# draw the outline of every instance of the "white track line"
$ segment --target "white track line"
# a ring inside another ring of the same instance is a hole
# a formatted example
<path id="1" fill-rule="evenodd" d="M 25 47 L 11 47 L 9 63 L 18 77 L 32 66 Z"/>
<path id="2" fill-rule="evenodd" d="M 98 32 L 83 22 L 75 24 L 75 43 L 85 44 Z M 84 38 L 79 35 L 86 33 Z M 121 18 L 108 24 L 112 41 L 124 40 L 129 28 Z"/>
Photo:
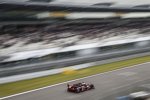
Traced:
<path id="1" fill-rule="evenodd" d="M 129 66 L 127 67 L 114 70 L 102 73 L 89 76 L 81 78 L 80 78 L 73 80 L 68 81 L 56 84 L 44 87 L 32 90 L 20 93 L 8 96 L 0 98 L 0 100 L 6 99 L 9 98 L 20 95 L 33 92 L 36 91 L 37 91 L 48 88 L 56 86 L 67 83 L 79 80 L 89 78 L 100 75 L 103 75 L 104 74 L 113 72 L 126 69 L 129 69 L 133 67 L 142 65 L 147 64 L 149 64 L 150 62 L 146 62 L 146 63 L 139 64 L 131 66 Z"/>

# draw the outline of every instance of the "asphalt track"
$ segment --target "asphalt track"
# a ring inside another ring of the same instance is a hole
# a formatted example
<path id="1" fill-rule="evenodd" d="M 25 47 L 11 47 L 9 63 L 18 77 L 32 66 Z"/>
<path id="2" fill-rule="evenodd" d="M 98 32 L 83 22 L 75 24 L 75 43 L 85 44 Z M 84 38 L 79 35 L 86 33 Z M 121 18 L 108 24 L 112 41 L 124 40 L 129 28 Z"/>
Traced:
<path id="1" fill-rule="evenodd" d="M 128 90 L 135 86 L 148 82 L 149 84 L 150 76 L 150 63 L 144 63 L 146 64 L 142 64 L 134 66 L 127 68 L 117 70 L 96 75 L 92 76 L 82 79 L 76 80 L 72 82 L 68 82 L 72 84 L 73 83 L 81 82 L 83 81 L 88 83 L 92 83 L 95 85 L 96 89 L 77 94 L 72 93 L 68 93 L 66 90 L 66 87 L 67 83 L 61 84 L 43 89 L 36 91 L 31 92 L 15 96 L 3 99 L 6 100 L 115 100 L 115 97 L 111 95 L 118 95 L 124 90 Z"/>

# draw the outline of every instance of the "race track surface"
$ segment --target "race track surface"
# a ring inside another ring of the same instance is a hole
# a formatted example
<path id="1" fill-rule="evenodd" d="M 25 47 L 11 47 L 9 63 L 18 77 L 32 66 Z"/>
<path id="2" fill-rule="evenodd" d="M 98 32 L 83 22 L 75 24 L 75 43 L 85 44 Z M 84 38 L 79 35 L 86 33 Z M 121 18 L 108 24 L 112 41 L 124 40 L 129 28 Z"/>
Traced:
<path id="1" fill-rule="evenodd" d="M 81 82 L 92 83 L 94 84 L 96 89 L 92 90 L 77 94 L 73 93 L 69 93 L 66 91 L 67 87 L 66 88 L 67 83 L 62 84 L 51 87 L 44 89 L 16 96 L 4 99 L 5 100 L 106 100 L 107 97 L 107 100 L 115 100 L 115 97 L 111 96 L 114 95 L 118 95 L 124 90 L 128 90 L 132 88 L 136 85 L 136 86 L 142 84 L 146 82 L 149 83 L 150 77 L 150 63 L 146 63 L 144 64 L 138 65 L 133 67 L 127 68 L 122 69 L 105 73 L 82 79 L 71 82 L 68 82 L 72 84 L 74 83 Z"/>

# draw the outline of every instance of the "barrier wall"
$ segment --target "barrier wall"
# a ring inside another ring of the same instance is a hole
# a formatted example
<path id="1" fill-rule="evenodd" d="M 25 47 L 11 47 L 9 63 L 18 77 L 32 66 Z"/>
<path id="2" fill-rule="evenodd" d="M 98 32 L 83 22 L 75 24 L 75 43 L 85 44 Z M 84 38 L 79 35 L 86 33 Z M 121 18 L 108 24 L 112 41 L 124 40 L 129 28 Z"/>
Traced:
<path id="1" fill-rule="evenodd" d="M 0 78 L 3 77 L 22 74 L 31 73 L 40 71 L 56 69 L 57 68 L 61 68 L 74 65 L 78 64 L 91 63 L 89 62 L 101 61 L 114 58 L 121 57 L 125 56 L 132 55 L 140 53 L 148 52 L 150 51 L 150 47 L 146 47 L 148 48 L 138 48 L 126 50 L 114 51 L 109 52 L 105 53 L 89 55 L 76 57 L 64 59 L 51 61 L 43 62 L 39 62 L 32 64 L 17 66 L 5 67 L 0 69 Z"/>
<path id="2" fill-rule="evenodd" d="M 6 77 L 0 78 L 0 84 L 8 83 L 22 80 L 30 79 L 40 77 L 51 75 L 61 73 L 65 71 L 67 69 L 65 68 L 58 68 L 60 69 L 55 69 L 44 71 L 31 73 L 19 75 L 17 75 Z M 143 56 L 150 55 L 150 52 L 146 52 L 148 53 L 143 53 L 131 55 L 122 57 L 113 58 L 105 60 L 98 61 L 84 64 L 76 65 L 68 67 L 66 68 L 69 69 L 77 70 L 93 66 L 98 65 L 109 63 L 123 60 L 134 58 Z"/>

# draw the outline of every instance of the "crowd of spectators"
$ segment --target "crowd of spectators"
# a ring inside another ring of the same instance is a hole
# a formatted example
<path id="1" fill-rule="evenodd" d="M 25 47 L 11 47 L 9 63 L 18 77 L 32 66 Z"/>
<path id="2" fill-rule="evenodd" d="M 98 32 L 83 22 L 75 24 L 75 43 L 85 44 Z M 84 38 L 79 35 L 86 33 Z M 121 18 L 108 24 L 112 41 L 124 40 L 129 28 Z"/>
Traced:
<path id="1" fill-rule="evenodd" d="M 14 25 L 0 26 L 0 49 L 4 49 L 9 48 L 19 43 L 22 43 L 18 46 L 21 47 L 35 43 L 41 43 L 41 45 L 51 44 L 52 47 L 63 46 L 69 46 L 77 44 L 82 44 L 87 43 L 96 42 L 103 39 L 109 38 L 115 36 L 126 34 L 149 34 L 150 32 L 150 22 L 148 21 L 132 21 L 128 20 L 126 21 L 122 21 L 99 23 L 55 23 L 39 25 Z"/>

